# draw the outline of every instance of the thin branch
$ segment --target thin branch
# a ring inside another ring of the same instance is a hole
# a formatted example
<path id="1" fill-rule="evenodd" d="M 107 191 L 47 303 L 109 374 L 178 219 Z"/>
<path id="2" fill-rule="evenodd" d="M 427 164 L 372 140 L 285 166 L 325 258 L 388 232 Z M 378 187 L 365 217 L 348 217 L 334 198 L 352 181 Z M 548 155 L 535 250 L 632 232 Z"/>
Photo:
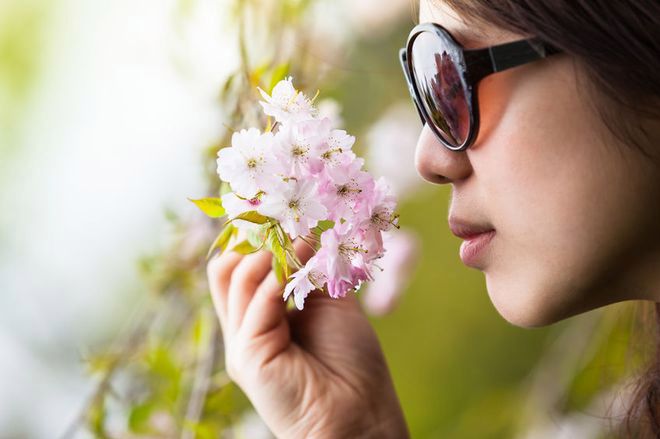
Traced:
<path id="1" fill-rule="evenodd" d="M 196 434 L 194 430 L 190 427 L 199 423 L 203 410 L 205 401 L 212 383 L 212 378 L 214 366 L 216 361 L 219 342 L 221 334 L 218 325 L 214 325 L 213 334 L 209 338 L 209 342 L 206 349 L 200 349 L 200 356 L 195 373 L 195 377 L 191 394 L 186 411 L 184 427 L 181 435 L 181 439 L 194 439 Z"/>
<path id="2" fill-rule="evenodd" d="M 315 246 L 311 243 L 310 244 L 309 240 L 302 236 L 299 236 L 300 239 L 304 242 L 311 248 L 316 252 L 316 250 Z"/>

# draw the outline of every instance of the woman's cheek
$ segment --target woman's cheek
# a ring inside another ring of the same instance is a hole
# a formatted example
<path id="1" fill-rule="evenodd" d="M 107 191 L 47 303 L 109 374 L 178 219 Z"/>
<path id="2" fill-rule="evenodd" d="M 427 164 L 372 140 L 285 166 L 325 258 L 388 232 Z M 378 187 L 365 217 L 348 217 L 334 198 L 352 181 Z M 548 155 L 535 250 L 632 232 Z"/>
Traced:
<path id="1" fill-rule="evenodd" d="M 622 161 L 619 151 L 601 141 L 595 135 L 591 138 L 573 138 L 574 151 L 560 151 L 566 144 L 538 141 L 525 150 L 522 144 L 508 144 L 513 149 L 500 156 L 510 158 L 500 169 L 508 170 L 490 175 L 489 206 L 495 213 L 492 218 L 498 233 L 494 244 L 491 264 L 484 270 L 490 297 L 501 315 L 513 324 L 526 327 L 543 325 L 620 300 L 639 298 L 625 279 L 641 262 L 639 248 L 654 245 L 657 252 L 660 232 L 657 204 L 648 202 L 659 198 L 660 186 L 646 176 L 642 164 L 634 167 L 634 154 Z M 628 296 L 622 297 L 624 290 Z"/>
<path id="2" fill-rule="evenodd" d="M 594 219 L 598 217 L 600 206 L 595 203 L 590 183 L 585 185 L 582 159 L 577 156 L 571 164 L 562 159 L 557 146 L 535 139 L 536 145 L 526 141 L 518 150 L 505 153 L 511 159 L 500 167 L 501 172 L 493 175 L 489 198 L 494 213 L 492 218 L 498 233 L 492 249 L 491 264 L 484 270 L 490 296 L 495 306 L 505 319 L 516 325 L 528 327 L 552 323 L 578 307 L 584 298 L 580 297 L 598 270 L 596 247 L 606 235 Z M 509 143 L 510 148 L 515 149 L 516 143 Z"/>
<path id="3" fill-rule="evenodd" d="M 572 260 L 571 247 L 561 242 L 561 234 L 556 233 L 543 215 L 536 216 L 536 212 L 519 205 L 520 209 L 511 222 L 507 223 L 500 222 L 496 237 L 493 243 L 490 265 L 484 270 L 489 295 L 498 312 L 508 321 L 518 326 L 527 327 L 542 325 L 550 322 L 556 314 L 561 313 L 561 309 L 566 302 L 566 297 L 575 276 L 572 270 L 579 270 L 578 261 Z"/>

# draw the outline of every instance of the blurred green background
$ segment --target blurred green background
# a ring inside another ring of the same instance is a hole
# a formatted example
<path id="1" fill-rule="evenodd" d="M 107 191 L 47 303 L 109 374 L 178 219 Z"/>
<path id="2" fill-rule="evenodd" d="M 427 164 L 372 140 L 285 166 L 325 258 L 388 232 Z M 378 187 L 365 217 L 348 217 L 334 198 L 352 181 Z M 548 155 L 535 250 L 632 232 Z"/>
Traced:
<path id="1" fill-rule="evenodd" d="M 100 352 L 131 324 L 136 307 L 195 313 L 209 302 L 189 296 L 174 300 L 174 309 L 156 303 L 174 293 L 197 291 L 204 297 L 202 248 L 209 243 L 208 225 L 197 222 L 197 213 L 184 199 L 208 190 L 214 154 L 233 116 L 226 111 L 239 97 L 240 85 L 225 82 L 240 66 L 240 2 L 202 0 L 117 2 L 113 4 L 67 0 L 3 0 L 0 4 L 0 197 L 0 287 L 1 291 L 0 345 L 5 359 L 0 370 L 0 405 L 12 408 L 0 411 L 0 437 L 102 436 L 155 435 L 149 424 L 157 408 L 175 419 L 186 391 L 187 361 L 179 357 L 188 343 L 177 339 L 171 352 L 161 351 L 161 362 L 147 361 L 146 373 L 174 382 L 172 404 L 141 401 L 124 412 L 96 392 L 98 382 L 84 364 L 91 352 Z M 386 354 L 413 438 L 606 437 L 601 399 L 629 369 L 624 359 L 634 321 L 628 305 L 590 313 L 544 329 L 519 329 L 504 321 L 489 302 L 482 274 L 463 266 L 458 257 L 459 240 L 450 235 L 446 222 L 450 187 L 434 187 L 419 180 L 401 194 L 401 226 L 419 236 L 419 258 L 397 308 L 389 316 L 371 317 Z M 266 37 L 249 34 L 247 46 L 255 71 L 278 50 L 292 72 L 304 75 L 304 87 L 339 102 L 347 131 L 356 135 L 364 153 L 398 155 L 397 150 L 367 143 L 374 125 L 392 108 L 406 107 L 412 121 L 416 118 L 396 57 L 415 21 L 411 2 L 292 1 L 272 2 L 252 0 L 250 26 L 259 27 Z M 242 421 L 238 414 L 216 429 L 195 429 L 197 437 L 258 437 L 229 427 Z M 223 405 L 223 410 L 243 412 L 246 403 L 235 388 L 222 396 L 239 402 Z M 168 324 L 186 318 L 169 313 L 158 336 L 176 337 Z M 278 47 L 271 31 L 290 28 L 293 36 Z M 138 349 L 121 358 L 120 364 L 142 361 Z M 400 154 L 409 158 L 414 148 L 414 138 L 401 145 Z M 189 324 L 197 329 L 207 316 Z M 260 75 L 275 67 L 271 59 Z M 127 394 L 135 394 L 128 379 Z"/>

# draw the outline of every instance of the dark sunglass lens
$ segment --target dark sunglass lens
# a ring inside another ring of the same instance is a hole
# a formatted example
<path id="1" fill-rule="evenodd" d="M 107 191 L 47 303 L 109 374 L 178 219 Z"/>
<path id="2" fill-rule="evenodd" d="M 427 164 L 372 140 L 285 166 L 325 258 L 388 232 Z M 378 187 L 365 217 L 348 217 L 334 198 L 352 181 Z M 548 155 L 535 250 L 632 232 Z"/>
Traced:
<path id="1" fill-rule="evenodd" d="M 412 56 L 413 74 L 423 106 L 438 132 L 446 142 L 457 147 L 463 144 L 468 136 L 470 125 L 470 117 L 466 91 L 463 80 L 459 72 L 460 54 L 438 35 L 430 32 L 423 32 L 413 41 Z"/>

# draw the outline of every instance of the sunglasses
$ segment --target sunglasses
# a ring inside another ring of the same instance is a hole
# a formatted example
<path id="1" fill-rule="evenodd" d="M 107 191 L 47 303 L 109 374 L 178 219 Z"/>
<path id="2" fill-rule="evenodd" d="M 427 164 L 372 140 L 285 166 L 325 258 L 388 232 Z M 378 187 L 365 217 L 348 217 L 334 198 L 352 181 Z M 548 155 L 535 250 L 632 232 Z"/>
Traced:
<path id="1" fill-rule="evenodd" d="M 477 83 L 488 75 L 545 58 L 561 51 L 544 43 L 537 38 L 526 39 L 478 49 L 464 49 L 447 30 L 435 23 L 424 23 L 416 26 L 411 32 L 406 47 L 400 50 L 399 55 L 409 89 L 423 124 L 428 124 L 440 142 L 449 149 L 455 151 L 464 151 L 476 140 L 479 126 L 479 116 L 477 94 Z"/>

